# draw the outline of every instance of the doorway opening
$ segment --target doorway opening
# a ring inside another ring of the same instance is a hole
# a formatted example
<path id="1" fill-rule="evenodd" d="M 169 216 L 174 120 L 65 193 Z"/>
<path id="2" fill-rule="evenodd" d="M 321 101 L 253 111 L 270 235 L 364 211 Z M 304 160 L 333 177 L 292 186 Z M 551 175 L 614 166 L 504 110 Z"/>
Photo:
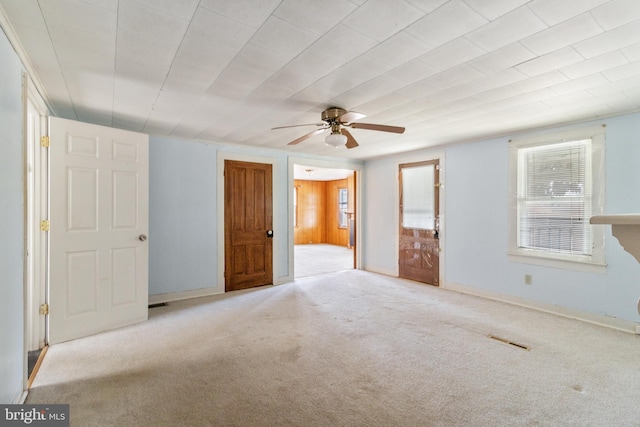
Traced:
<path id="1" fill-rule="evenodd" d="M 355 268 L 356 226 L 356 186 L 357 172 L 349 169 L 334 169 L 298 164 L 294 164 L 293 202 L 294 258 L 294 278 L 298 278 Z"/>

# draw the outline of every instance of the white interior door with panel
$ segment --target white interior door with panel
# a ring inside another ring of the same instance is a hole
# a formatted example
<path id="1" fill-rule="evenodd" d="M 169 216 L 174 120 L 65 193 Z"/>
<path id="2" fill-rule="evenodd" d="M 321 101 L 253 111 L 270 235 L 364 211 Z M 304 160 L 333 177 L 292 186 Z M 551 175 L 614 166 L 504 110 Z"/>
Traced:
<path id="1" fill-rule="evenodd" d="M 57 118 L 50 118 L 50 272 L 49 295 L 49 343 L 53 344 L 93 334 L 148 319 L 148 244 L 146 237 L 148 230 L 148 135 Z"/>

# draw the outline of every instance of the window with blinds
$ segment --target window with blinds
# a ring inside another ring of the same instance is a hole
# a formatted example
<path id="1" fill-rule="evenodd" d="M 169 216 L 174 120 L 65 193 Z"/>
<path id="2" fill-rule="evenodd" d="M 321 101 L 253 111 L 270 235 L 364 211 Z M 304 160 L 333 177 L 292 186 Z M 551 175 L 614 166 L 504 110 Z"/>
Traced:
<path id="1" fill-rule="evenodd" d="M 518 153 L 518 247 L 543 251 L 582 255 L 591 255 L 591 227 L 588 222 L 592 214 L 591 196 L 592 192 L 590 174 L 591 166 L 591 139 L 582 140 L 525 148 L 521 148 Z"/>
<path id="2" fill-rule="evenodd" d="M 582 271 L 594 271 L 606 265 L 604 257 L 604 228 L 590 225 L 591 216 L 602 214 L 604 202 L 604 156 L 605 126 L 594 126 L 589 128 L 575 129 L 551 134 L 530 136 L 510 141 L 510 189 L 509 253 L 513 261 L 561 268 L 578 269 Z"/>

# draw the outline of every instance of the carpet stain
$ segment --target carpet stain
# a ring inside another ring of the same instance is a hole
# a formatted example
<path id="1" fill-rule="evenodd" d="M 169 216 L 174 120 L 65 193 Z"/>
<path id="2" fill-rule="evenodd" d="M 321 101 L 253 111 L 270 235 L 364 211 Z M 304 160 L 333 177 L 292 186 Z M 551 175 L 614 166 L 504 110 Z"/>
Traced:
<path id="1" fill-rule="evenodd" d="M 575 391 L 580 393 L 584 393 L 584 391 L 583 386 L 579 385 L 573 385 L 572 388 Z"/>
<path id="2" fill-rule="evenodd" d="M 292 363 L 297 361 L 299 359 L 300 355 L 301 348 L 299 345 L 295 345 L 297 346 L 293 348 L 283 352 L 280 355 L 280 360 L 284 362 L 288 362 Z"/>

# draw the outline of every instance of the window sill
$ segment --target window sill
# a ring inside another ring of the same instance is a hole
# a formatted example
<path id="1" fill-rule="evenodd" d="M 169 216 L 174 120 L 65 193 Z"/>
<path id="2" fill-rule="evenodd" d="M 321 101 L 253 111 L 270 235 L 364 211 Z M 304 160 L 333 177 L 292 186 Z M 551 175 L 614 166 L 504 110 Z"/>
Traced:
<path id="1" fill-rule="evenodd" d="M 574 271 L 597 274 L 606 274 L 607 264 L 588 261 L 582 261 L 567 259 L 563 259 L 555 257 L 549 257 L 542 255 L 533 255 L 516 251 L 508 252 L 508 260 L 511 262 L 527 264 Z"/>

